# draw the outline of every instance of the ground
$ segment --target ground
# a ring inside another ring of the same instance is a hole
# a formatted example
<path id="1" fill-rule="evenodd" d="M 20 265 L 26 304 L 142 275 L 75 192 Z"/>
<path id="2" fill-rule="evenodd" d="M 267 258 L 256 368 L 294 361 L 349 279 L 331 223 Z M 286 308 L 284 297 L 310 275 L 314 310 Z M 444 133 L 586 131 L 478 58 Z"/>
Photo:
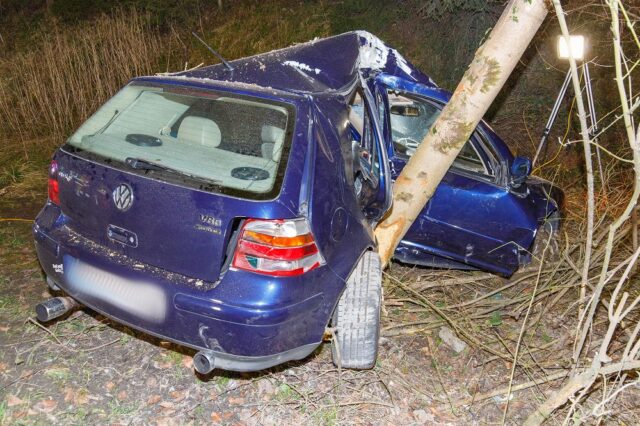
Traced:
<path id="1" fill-rule="evenodd" d="M 33 308 L 37 302 L 51 296 L 36 258 L 30 234 L 30 221 L 0 221 L 0 423 L 5 424 L 321 424 L 472 424 L 501 423 L 507 393 L 486 394 L 507 386 L 512 363 L 500 355 L 512 353 L 522 320 L 518 306 L 497 310 L 486 308 L 506 298 L 524 297 L 524 307 L 535 282 L 528 278 L 536 269 L 528 268 L 508 280 L 480 272 L 437 271 L 394 264 L 385 275 L 385 303 L 379 359 L 375 369 L 358 372 L 337 369 L 331 362 L 330 341 L 323 344 L 309 358 L 258 373 L 242 374 L 218 371 L 204 378 L 193 373 L 191 352 L 121 326 L 87 309 L 48 325 L 37 323 Z M 553 354 L 564 345 L 566 327 L 552 315 L 544 316 L 528 334 L 513 384 L 544 378 L 559 367 Z M 553 381 L 515 392 L 509 404 L 507 424 L 518 424 L 549 394 Z M 33 218 L 44 199 L 38 197 L 26 199 L 0 197 L 0 218 Z M 438 336 L 443 325 L 453 330 L 470 343 L 459 355 Z"/>

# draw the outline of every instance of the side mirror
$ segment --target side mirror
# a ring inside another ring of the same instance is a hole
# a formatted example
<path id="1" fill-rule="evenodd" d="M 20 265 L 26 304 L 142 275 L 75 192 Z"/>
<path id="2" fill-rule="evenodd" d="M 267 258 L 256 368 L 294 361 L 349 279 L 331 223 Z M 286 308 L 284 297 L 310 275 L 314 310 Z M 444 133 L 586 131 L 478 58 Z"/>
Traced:
<path id="1" fill-rule="evenodd" d="M 510 173 L 510 185 L 515 188 L 517 188 L 522 185 L 530 174 L 532 166 L 529 158 L 520 156 L 515 158 L 511 166 Z"/>

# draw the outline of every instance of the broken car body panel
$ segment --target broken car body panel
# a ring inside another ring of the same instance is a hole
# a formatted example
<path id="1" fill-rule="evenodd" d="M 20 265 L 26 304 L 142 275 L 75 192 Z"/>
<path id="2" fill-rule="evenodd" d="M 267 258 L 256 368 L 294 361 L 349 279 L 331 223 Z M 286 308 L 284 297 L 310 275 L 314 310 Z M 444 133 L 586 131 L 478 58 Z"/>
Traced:
<path id="1" fill-rule="evenodd" d="M 233 71 L 220 65 L 169 75 L 136 78 L 94 115 L 54 156 L 51 178 L 55 188 L 33 227 L 38 257 L 49 279 L 73 298 L 115 320 L 158 337 L 215 354 L 217 367 L 240 371 L 258 370 L 308 355 L 319 344 L 347 279 L 363 253 L 376 248 L 372 228 L 390 207 L 392 182 L 405 160 L 397 155 L 389 125 L 387 90 L 396 90 L 446 103 L 446 95 L 430 79 L 376 37 L 364 32 L 353 32 L 231 62 Z M 529 249 L 539 225 L 558 206 L 538 188 L 518 193 L 497 184 L 481 186 L 453 173 L 448 176 L 396 252 L 397 259 L 420 264 L 481 268 L 509 275 L 517 266 L 518 252 L 503 244 L 508 240 Z M 247 255 L 236 263 L 247 225 L 252 221 L 276 227 L 283 223 L 302 230 L 292 238 L 307 243 L 297 251 L 312 249 L 314 263 L 300 266 L 301 272 L 284 268 L 277 273 L 251 272 L 251 268 L 283 267 L 291 262 Z M 495 144 L 506 178 L 512 155 L 487 125 L 480 126 Z M 491 217 L 491 227 L 476 225 Z M 131 129 L 119 134 L 112 129 Z"/>
<path id="2" fill-rule="evenodd" d="M 486 176 L 453 166 L 447 173 L 434 194 L 405 236 L 395 254 L 395 258 L 404 262 L 432 266 L 484 269 L 507 276 L 512 274 L 529 254 L 528 250 L 532 245 L 538 228 L 555 212 L 559 212 L 559 205 L 562 201 L 562 192 L 548 182 L 538 178 L 530 178 L 522 188 L 511 188 L 510 183 L 510 172 L 514 157 L 506 145 L 487 123 L 481 121 L 468 145 L 472 143 L 482 162 L 493 162 L 493 176 Z M 381 73 L 376 77 L 379 85 L 396 92 L 415 95 L 442 107 L 449 101 L 451 94 L 442 89 Z M 400 173 L 407 160 L 390 143 L 388 154 L 391 160 L 394 179 Z"/>

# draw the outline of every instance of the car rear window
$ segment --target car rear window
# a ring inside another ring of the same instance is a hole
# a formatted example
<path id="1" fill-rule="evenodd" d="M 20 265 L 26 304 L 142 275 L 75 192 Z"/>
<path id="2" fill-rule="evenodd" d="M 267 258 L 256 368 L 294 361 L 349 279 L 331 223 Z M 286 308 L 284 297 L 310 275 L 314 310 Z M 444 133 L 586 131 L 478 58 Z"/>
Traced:
<path id="1" fill-rule="evenodd" d="M 264 198 L 278 194 L 290 144 L 293 107 L 288 104 L 274 102 L 255 97 L 238 96 L 224 92 L 200 91 L 178 87 L 129 84 L 105 104 L 72 135 L 67 144 L 76 150 L 109 163 L 117 162 L 134 171 L 170 180 L 192 181 L 221 192 L 253 198 Z"/>

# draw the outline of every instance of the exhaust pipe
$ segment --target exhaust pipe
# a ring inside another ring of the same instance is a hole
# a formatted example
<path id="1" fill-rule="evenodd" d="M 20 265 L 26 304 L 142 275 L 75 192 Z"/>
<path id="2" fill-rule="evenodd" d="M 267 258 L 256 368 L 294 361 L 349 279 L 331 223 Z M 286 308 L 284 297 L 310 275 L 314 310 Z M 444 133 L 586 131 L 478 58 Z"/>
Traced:
<path id="1" fill-rule="evenodd" d="M 194 369 L 199 373 L 203 375 L 209 374 L 215 367 L 215 357 L 212 351 L 199 351 L 194 355 L 193 360 Z"/>
<path id="2" fill-rule="evenodd" d="M 35 308 L 37 317 L 40 322 L 48 322 L 63 315 L 78 306 L 78 303 L 73 299 L 69 297 L 56 297 L 37 304 Z"/>

